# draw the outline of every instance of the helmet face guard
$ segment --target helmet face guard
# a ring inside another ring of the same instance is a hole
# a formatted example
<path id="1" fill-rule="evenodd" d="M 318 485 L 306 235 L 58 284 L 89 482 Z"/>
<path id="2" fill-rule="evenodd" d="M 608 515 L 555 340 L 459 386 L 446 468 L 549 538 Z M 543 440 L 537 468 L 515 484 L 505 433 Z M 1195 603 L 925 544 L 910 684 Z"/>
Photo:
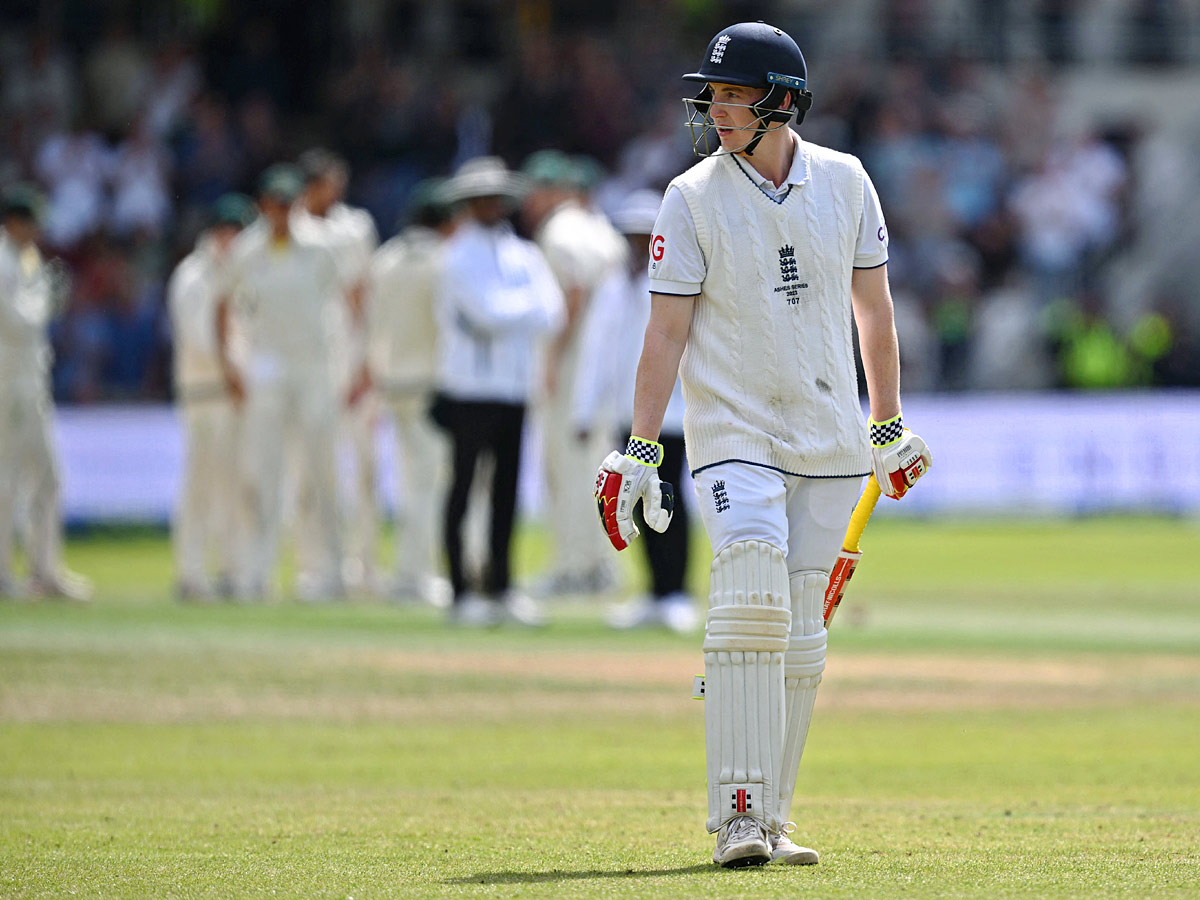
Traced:
<path id="1" fill-rule="evenodd" d="M 746 132 L 747 141 L 739 147 L 726 150 L 722 148 L 710 110 L 713 100 L 713 89 L 708 85 L 695 98 L 683 98 L 687 115 L 684 125 L 689 129 L 694 152 L 697 156 L 706 157 L 726 152 L 733 154 L 744 152 L 751 156 L 766 133 L 785 128 L 795 116 L 799 122 L 812 103 L 812 94 L 804 90 L 802 79 L 787 79 L 799 82 L 800 87 L 786 86 L 780 81 L 771 84 L 765 96 L 752 104 L 721 103 L 722 106 L 747 109 L 756 117 L 750 125 L 738 127 L 727 126 L 732 130 Z M 794 98 L 791 107 L 785 110 L 780 108 L 789 94 Z M 781 79 L 785 76 L 774 76 Z"/>

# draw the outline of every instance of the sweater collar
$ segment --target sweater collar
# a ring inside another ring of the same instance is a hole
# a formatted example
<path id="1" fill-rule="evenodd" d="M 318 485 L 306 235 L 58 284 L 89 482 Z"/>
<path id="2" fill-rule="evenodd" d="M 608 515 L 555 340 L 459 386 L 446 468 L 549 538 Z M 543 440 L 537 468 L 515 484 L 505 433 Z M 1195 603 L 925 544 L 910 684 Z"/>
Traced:
<path id="1" fill-rule="evenodd" d="M 769 179 L 762 175 L 747 161 L 735 156 L 734 161 L 754 184 L 768 196 L 777 200 L 788 193 L 791 187 L 800 186 L 806 183 L 810 176 L 810 162 L 806 147 L 796 131 L 789 129 L 793 147 L 792 161 L 784 183 L 777 188 Z"/>

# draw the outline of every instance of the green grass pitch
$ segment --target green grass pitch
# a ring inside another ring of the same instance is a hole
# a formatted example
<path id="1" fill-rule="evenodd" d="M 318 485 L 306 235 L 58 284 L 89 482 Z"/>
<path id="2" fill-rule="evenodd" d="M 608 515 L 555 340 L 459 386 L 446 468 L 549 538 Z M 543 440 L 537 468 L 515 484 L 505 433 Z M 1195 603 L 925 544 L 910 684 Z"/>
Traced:
<path id="1" fill-rule="evenodd" d="M 336 606 L 182 607 L 169 600 L 170 558 L 161 535 L 101 536 L 71 542 L 70 561 L 101 586 L 93 606 L 0 603 L 0 897 L 37 897 L 496 897 L 571 898 L 1200 897 L 1200 532 L 1194 523 L 1148 519 L 986 523 L 900 522 L 882 517 L 866 531 L 864 559 L 831 632 L 830 658 L 797 791 L 798 839 L 822 853 L 819 867 L 722 871 L 708 862 L 713 840 L 705 833 L 702 704 L 689 699 L 692 675 L 702 669 L 698 640 L 657 633 L 615 634 L 603 628 L 600 605 L 560 604 L 545 631 L 454 632 L 434 610 L 361 601 Z M 545 538 L 528 528 L 521 536 L 521 570 L 531 574 L 545 562 Z M 703 589 L 708 557 L 699 536 L 694 586 Z"/>

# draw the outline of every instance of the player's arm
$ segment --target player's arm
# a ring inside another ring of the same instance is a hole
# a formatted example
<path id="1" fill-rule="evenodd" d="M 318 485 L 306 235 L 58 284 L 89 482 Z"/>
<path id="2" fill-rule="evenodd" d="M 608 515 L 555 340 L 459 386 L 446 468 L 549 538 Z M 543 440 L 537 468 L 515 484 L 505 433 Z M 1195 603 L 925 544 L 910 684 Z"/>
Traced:
<path id="1" fill-rule="evenodd" d="M 245 386 L 240 373 L 230 357 L 230 331 L 231 305 L 229 295 L 225 294 L 218 298 L 216 305 L 216 333 L 219 364 L 226 387 L 234 403 L 240 405 L 245 398 Z"/>
<path id="2" fill-rule="evenodd" d="M 636 375 L 632 435 L 656 442 L 660 432 L 663 418 L 677 379 L 680 360 L 689 336 L 695 298 L 653 293 L 651 317 L 645 333 L 643 348 Z"/>
<path id="3" fill-rule="evenodd" d="M 872 453 L 872 469 L 882 490 L 892 499 L 900 499 L 931 465 L 931 454 L 923 440 L 905 427 L 901 414 L 899 390 L 899 353 L 886 265 L 855 269 L 852 276 L 851 294 L 867 385 L 871 412 L 869 431 Z"/>
<path id="4" fill-rule="evenodd" d="M 894 310 L 887 277 L 887 264 L 871 268 L 857 268 L 853 271 L 851 285 L 852 304 L 859 337 L 860 347 L 867 384 L 872 419 L 877 422 L 884 422 L 900 414 L 899 375 L 899 352 L 894 317 Z"/>
<path id="5" fill-rule="evenodd" d="M 633 507 L 641 499 L 645 522 L 656 531 L 665 531 L 671 520 L 674 502 L 673 486 L 660 481 L 657 472 L 663 456 L 663 448 L 657 441 L 666 407 L 676 380 L 680 359 L 689 336 L 694 298 L 652 293 L 652 313 L 646 331 L 635 383 L 633 428 L 624 452 L 614 451 L 607 456 L 599 469 L 594 493 L 603 529 L 615 548 L 624 549 L 640 533 L 633 520 Z"/>

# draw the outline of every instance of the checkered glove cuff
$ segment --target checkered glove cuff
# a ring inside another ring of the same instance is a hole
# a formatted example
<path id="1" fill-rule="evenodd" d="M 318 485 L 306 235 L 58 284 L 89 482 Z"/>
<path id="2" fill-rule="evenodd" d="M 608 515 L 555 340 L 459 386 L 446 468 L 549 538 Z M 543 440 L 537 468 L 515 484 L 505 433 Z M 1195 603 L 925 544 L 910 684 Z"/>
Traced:
<path id="1" fill-rule="evenodd" d="M 663 456 L 663 448 L 661 444 L 630 435 L 624 455 L 638 462 L 648 466 L 657 467 L 661 464 Z"/>
<path id="2" fill-rule="evenodd" d="M 873 420 L 869 420 L 870 440 L 873 446 L 880 447 L 886 446 L 899 440 L 902 436 L 904 428 L 901 415 L 898 415 L 879 424 Z"/>

